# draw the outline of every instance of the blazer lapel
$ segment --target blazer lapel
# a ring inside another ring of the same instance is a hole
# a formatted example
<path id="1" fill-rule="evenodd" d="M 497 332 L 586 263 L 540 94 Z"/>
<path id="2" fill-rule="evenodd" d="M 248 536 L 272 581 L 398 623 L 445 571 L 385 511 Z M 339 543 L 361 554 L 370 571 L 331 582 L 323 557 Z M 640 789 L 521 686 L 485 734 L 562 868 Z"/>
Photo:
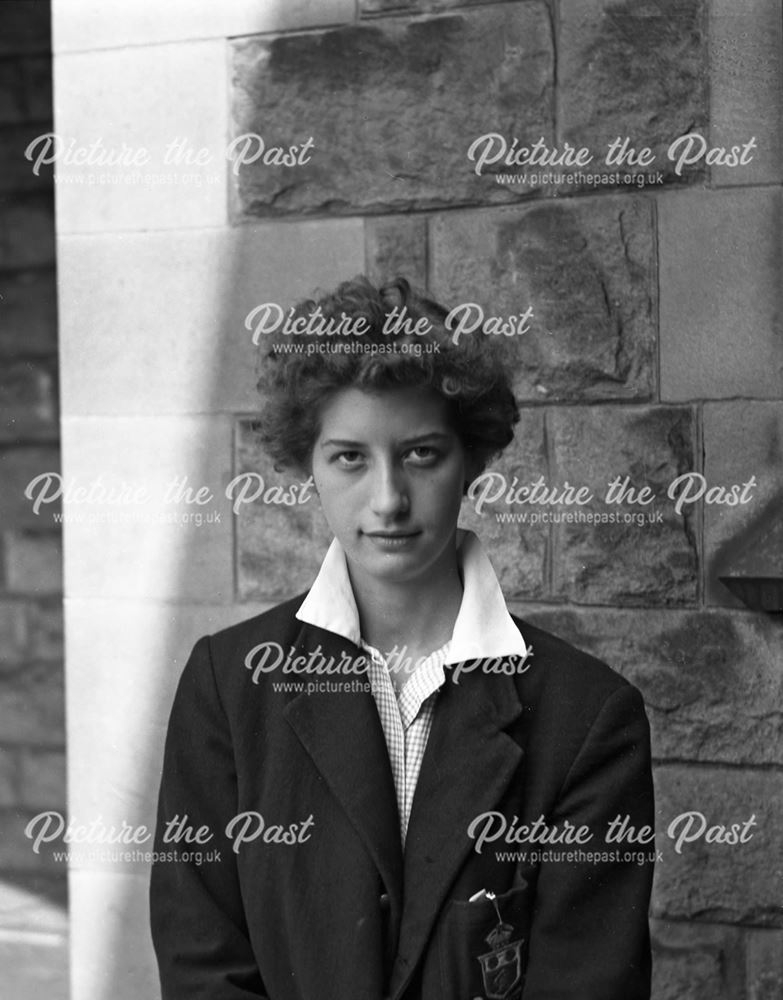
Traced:
<path id="1" fill-rule="evenodd" d="M 402 849 L 396 795 L 384 736 L 373 697 L 367 689 L 355 691 L 299 693 L 285 706 L 284 715 L 326 782 L 327 786 L 352 823 L 377 867 L 389 894 L 392 926 L 397 926 L 400 918 L 402 894 Z M 305 625 L 294 645 L 307 654 L 320 645 L 324 658 L 334 657 L 337 664 L 346 652 L 352 661 L 363 654 L 359 647 L 336 634 Z M 344 675 L 334 673 L 328 679 L 342 682 L 359 681 L 364 689 L 367 674 Z"/>
<path id="2" fill-rule="evenodd" d="M 521 706 L 512 677 L 479 673 L 461 677 L 459 684 L 453 683 L 447 669 L 447 679 L 439 695 L 431 731 L 413 801 L 404 857 L 404 907 L 397 956 L 391 979 L 391 998 L 398 998 L 410 980 L 450 886 L 473 845 L 466 831 L 474 817 L 498 804 L 519 766 L 524 751 L 503 730 L 521 715 Z"/>

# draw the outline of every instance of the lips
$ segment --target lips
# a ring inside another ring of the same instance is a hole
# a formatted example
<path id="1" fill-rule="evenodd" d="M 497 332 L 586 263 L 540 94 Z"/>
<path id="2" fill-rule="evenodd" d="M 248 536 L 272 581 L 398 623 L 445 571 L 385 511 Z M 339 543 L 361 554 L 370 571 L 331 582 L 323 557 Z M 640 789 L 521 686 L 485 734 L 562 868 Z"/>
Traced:
<path id="1" fill-rule="evenodd" d="M 397 532 L 392 531 L 388 532 L 366 532 L 362 533 L 374 544 L 381 549 L 391 550 L 405 547 L 410 544 L 421 535 L 421 531 L 415 531 Z"/>
<path id="2" fill-rule="evenodd" d="M 418 531 L 394 532 L 377 531 L 379 532 L 362 532 L 367 536 L 375 538 L 388 539 L 401 539 L 414 537 L 421 533 Z"/>

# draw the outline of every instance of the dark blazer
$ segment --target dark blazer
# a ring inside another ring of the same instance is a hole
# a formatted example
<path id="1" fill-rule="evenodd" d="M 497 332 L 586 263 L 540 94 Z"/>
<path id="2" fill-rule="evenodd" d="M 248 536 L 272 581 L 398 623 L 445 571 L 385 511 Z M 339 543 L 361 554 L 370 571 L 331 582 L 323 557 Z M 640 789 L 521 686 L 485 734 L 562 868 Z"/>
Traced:
<path id="1" fill-rule="evenodd" d="M 237 1000 L 253 997 L 287 1000 L 468 1000 L 486 997 L 514 1000 L 642 1000 L 649 997 L 650 960 L 647 915 L 653 864 L 610 859 L 608 851 L 651 850 L 654 845 L 604 844 L 607 824 L 620 814 L 636 829 L 654 825 L 648 726 L 640 693 L 607 666 L 527 623 L 517 623 L 534 654 L 525 662 L 507 661 L 508 674 L 475 670 L 441 689 L 412 808 L 404 854 L 386 745 L 371 692 L 311 693 L 274 689 L 281 682 L 314 680 L 275 672 L 253 676 L 244 659 L 256 644 L 273 640 L 294 654 L 361 657 L 361 650 L 340 637 L 296 620 L 300 597 L 250 620 L 198 641 L 183 672 L 170 718 L 160 794 L 156 850 L 162 854 L 151 875 L 151 916 L 164 1000 Z M 467 831 L 476 817 L 488 811 L 495 830 L 516 829 L 543 816 L 549 830 L 586 825 L 595 834 L 588 844 L 485 843 L 480 852 Z M 186 815 L 192 828 L 207 826 L 213 837 L 203 844 L 163 842 L 167 822 Z M 234 816 L 248 812 L 251 832 L 264 832 L 235 851 L 225 831 Z M 599 859 L 523 858 L 518 851 L 599 852 Z M 202 865 L 173 860 L 173 850 L 203 851 Z M 498 897 L 468 902 L 482 888 Z"/>

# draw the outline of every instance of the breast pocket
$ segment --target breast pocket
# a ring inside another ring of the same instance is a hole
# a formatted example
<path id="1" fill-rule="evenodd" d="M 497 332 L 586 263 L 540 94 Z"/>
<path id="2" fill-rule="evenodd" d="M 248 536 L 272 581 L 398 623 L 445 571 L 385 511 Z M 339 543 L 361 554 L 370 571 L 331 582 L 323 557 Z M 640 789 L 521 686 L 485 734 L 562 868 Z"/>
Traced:
<path id="1" fill-rule="evenodd" d="M 438 928 L 438 946 L 442 995 L 450 1000 L 518 1000 L 523 990 L 532 905 L 532 892 L 529 886 L 522 886 L 498 895 L 493 901 L 485 897 L 474 902 L 454 900 L 447 906 Z"/>

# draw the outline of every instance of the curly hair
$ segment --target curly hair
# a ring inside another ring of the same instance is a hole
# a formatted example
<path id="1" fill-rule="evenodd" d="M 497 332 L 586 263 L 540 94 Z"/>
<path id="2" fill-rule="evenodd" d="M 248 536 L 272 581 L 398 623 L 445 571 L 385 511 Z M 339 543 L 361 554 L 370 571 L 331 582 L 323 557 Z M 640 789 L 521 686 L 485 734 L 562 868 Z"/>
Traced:
<path id="1" fill-rule="evenodd" d="M 449 402 L 455 429 L 477 474 L 513 440 L 513 428 L 520 416 L 501 353 L 486 336 L 454 338 L 445 324 L 448 313 L 444 307 L 414 292 L 406 279 L 399 277 L 378 289 L 363 275 L 340 284 L 332 294 L 298 303 L 288 314 L 289 331 L 297 320 L 301 331 L 313 317 L 323 330 L 331 324 L 332 335 L 309 336 L 299 350 L 292 350 L 292 338 L 279 323 L 269 336 L 269 349 L 263 360 L 258 386 L 262 402 L 256 428 L 277 469 L 308 470 L 319 427 L 320 406 L 336 392 L 350 387 L 373 391 L 402 387 L 431 387 Z M 388 328 L 400 319 L 407 322 L 392 334 Z"/>

